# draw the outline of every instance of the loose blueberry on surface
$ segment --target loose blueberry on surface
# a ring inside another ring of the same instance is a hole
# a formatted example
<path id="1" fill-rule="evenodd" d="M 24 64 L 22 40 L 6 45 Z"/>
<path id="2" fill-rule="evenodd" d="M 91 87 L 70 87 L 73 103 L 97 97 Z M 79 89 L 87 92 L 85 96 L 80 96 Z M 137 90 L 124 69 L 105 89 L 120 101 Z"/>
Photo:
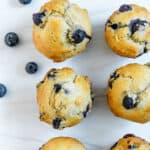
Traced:
<path id="1" fill-rule="evenodd" d="M 132 109 L 136 107 L 136 104 L 135 104 L 133 99 L 131 97 L 125 96 L 123 100 L 123 106 L 127 109 Z"/>
<path id="2" fill-rule="evenodd" d="M 125 4 L 123 5 L 119 8 L 120 13 L 121 12 L 131 11 L 132 9 L 132 7 L 128 5 Z"/>
<path id="3" fill-rule="evenodd" d="M 53 123 L 53 127 L 56 129 L 59 129 L 62 119 L 60 118 L 56 118 L 55 120 L 54 118 L 52 125 Z"/>
<path id="4" fill-rule="evenodd" d="M 85 37 L 86 39 L 86 32 L 80 29 L 76 30 L 75 32 L 73 32 L 72 36 L 73 42 L 77 44 L 82 42 L 84 39 Z"/>
<path id="5" fill-rule="evenodd" d="M 130 28 L 131 34 L 133 34 L 137 31 L 139 30 L 140 26 L 145 26 L 146 22 L 147 24 L 148 22 L 144 20 L 136 19 L 137 20 L 132 20 L 129 26 Z"/>
<path id="6" fill-rule="evenodd" d="M 30 4 L 32 0 L 20 0 L 18 1 L 22 4 Z"/>
<path id="7" fill-rule="evenodd" d="M 19 37 L 16 33 L 12 32 L 10 32 L 6 34 L 5 37 L 5 42 L 7 46 L 11 47 L 16 46 L 19 42 Z"/>
<path id="8" fill-rule="evenodd" d="M 5 85 L 0 83 L 0 98 L 5 96 L 7 92 L 7 89 Z"/>
<path id="9" fill-rule="evenodd" d="M 84 118 L 86 118 L 87 114 L 88 113 L 90 108 L 89 109 L 89 105 L 87 105 L 86 109 L 83 113 Z"/>
<path id="10" fill-rule="evenodd" d="M 55 84 L 54 87 L 55 93 L 58 93 L 62 88 L 63 87 L 59 84 Z"/>
<path id="11" fill-rule="evenodd" d="M 38 69 L 38 65 L 34 62 L 29 62 L 28 64 L 27 62 L 25 69 L 27 73 L 32 74 L 36 73 Z"/>
<path id="12" fill-rule="evenodd" d="M 123 138 L 134 137 L 136 136 L 132 134 L 125 134 L 127 135 L 123 136 Z"/>
<path id="13" fill-rule="evenodd" d="M 34 24 L 38 26 L 39 25 L 43 22 L 42 19 L 44 16 L 45 18 L 45 12 L 41 12 L 33 14 L 33 20 Z"/>
<path id="14" fill-rule="evenodd" d="M 118 24 L 112 24 L 110 27 L 115 30 L 119 29 L 118 28 Z"/>

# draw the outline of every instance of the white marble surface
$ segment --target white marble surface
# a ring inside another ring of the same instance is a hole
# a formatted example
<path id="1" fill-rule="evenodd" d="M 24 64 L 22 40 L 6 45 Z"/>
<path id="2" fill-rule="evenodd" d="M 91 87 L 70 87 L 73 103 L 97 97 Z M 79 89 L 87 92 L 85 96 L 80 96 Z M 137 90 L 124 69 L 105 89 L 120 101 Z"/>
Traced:
<path id="1" fill-rule="evenodd" d="M 123 3 L 136 3 L 150 8 L 150 0 L 93 0 L 95 1 L 87 0 L 71 0 L 88 9 L 93 23 L 93 40 L 89 45 L 88 49 L 83 53 L 69 60 L 62 63 L 56 64 L 44 57 L 36 51 L 32 42 L 32 13 L 38 11 L 40 6 L 45 0 L 33 0 L 32 4 L 27 6 L 23 6 L 18 3 L 18 0 L 1 0 L 0 7 L 0 16 L 1 20 L 0 27 L 0 82 L 4 83 L 8 88 L 8 95 L 4 98 L 0 99 L 0 149 L 9 150 L 38 150 L 39 147 L 50 138 L 61 135 L 79 138 L 80 140 L 88 145 L 88 150 L 97 150 L 102 148 L 106 149 L 126 133 L 133 133 L 143 137 L 150 141 L 150 124 L 148 123 L 143 125 L 130 122 L 114 117 L 107 107 L 106 98 L 106 86 L 107 80 L 110 74 L 116 67 L 132 62 L 139 62 L 144 63 L 149 61 L 150 54 L 144 55 L 136 60 L 118 57 L 107 46 L 104 39 L 104 25 L 109 15 Z M 64 66 L 69 66 L 74 68 L 79 74 L 87 74 L 93 82 L 94 88 L 97 96 L 92 113 L 80 125 L 61 131 L 57 131 L 53 129 L 46 124 L 39 121 L 38 118 L 38 111 L 36 101 L 36 91 L 35 84 L 40 80 L 50 67 L 61 67 Z M 19 34 L 21 41 L 20 45 L 14 48 L 8 48 L 4 43 L 4 35 L 10 31 L 14 31 Z M 24 70 L 25 64 L 29 61 L 35 61 L 39 63 L 40 68 L 37 74 L 33 75 L 28 75 Z M 94 147 L 95 144 L 98 147 Z"/>

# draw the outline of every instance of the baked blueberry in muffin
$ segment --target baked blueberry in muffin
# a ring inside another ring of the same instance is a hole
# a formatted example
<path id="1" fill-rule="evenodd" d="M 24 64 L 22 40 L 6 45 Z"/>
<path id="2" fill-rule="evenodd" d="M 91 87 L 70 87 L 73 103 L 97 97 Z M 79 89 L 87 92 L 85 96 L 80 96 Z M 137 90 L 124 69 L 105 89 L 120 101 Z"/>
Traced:
<path id="1" fill-rule="evenodd" d="M 52 125 L 54 129 L 62 129 L 64 128 L 73 126 L 81 122 L 88 114 L 91 110 L 93 97 L 91 83 L 87 76 L 82 76 L 78 75 L 70 68 L 64 68 L 60 69 L 51 69 L 46 75 L 43 81 L 38 84 L 37 89 L 37 99 L 39 107 L 40 116 L 40 120 Z"/>
<path id="2" fill-rule="evenodd" d="M 68 0 L 52 0 L 47 3 L 43 5 L 38 13 L 34 13 L 33 16 L 33 24 L 34 22 L 33 31 L 33 40 L 36 47 L 42 54 L 56 62 L 61 62 L 78 54 L 85 50 L 85 49 L 87 45 L 91 39 L 92 31 L 91 23 L 90 19 L 86 10 L 81 8 L 75 4 L 70 3 Z"/>
<path id="3" fill-rule="evenodd" d="M 116 11 L 110 16 L 106 24 L 105 29 L 105 35 L 106 41 L 109 47 L 117 54 L 121 56 L 133 58 L 135 58 L 142 55 L 150 50 L 150 13 L 146 8 L 133 4 L 124 4 Z"/>
<path id="4" fill-rule="evenodd" d="M 145 140 L 141 138 L 131 134 L 128 134 L 126 135 L 114 144 L 110 149 L 111 150 L 149 150 L 150 148 L 150 144 Z"/>
<path id="5" fill-rule="evenodd" d="M 150 68 L 149 64 L 142 65 L 140 64 L 129 64 L 118 69 L 111 75 L 109 80 L 108 83 L 108 90 L 107 94 L 108 99 L 108 103 L 111 110 L 116 116 L 126 119 L 136 122 L 143 123 L 150 121 L 150 72 Z"/>

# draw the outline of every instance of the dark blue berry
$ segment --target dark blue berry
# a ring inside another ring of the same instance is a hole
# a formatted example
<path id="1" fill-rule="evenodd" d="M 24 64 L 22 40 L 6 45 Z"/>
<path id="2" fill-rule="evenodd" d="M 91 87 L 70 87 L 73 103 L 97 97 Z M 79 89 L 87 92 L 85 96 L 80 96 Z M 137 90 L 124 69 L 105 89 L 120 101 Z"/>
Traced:
<path id="1" fill-rule="evenodd" d="M 132 20 L 129 27 L 130 27 L 131 34 L 133 34 L 137 31 L 139 30 L 140 26 L 145 26 L 146 22 L 147 24 L 148 22 L 144 20 L 136 19 L 137 20 Z"/>
<path id="2" fill-rule="evenodd" d="M 113 24 L 112 23 L 111 28 L 115 30 L 118 29 L 118 24 Z"/>
<path id="3" fill-rule="evenodd" d="M 22 4 L 30 4 L 32 0 L 20 0 L 18 1 Z"/>
<path id="4" fill-rule="evenodd" d="M 45 18 L 45 12 L 41 12 L 33 14 L 33 20 L 34 24 L 38 26 L 39 25 L 43 22 L 42 19 L 44 16 Z"/>
<path id="5" fill-rule="evenodd" d="M 59 84 L 55 84 L 54 87 L 55 93 L 58 93 L 62 88 L 63 87 Z"/>
<path id="6" fill-rule="evenodd" d="M 84 39 L 85 37 L 86 39 L 86 32 L 80 29 L 76 30 L 75 32 L 73 32 L 72 36 L 73 42 L 77 44 L 82 42 Z"/>
<path id="7" fill-rule="evenodd" d="M 34 62 L 31 62 L 27 63 L 27 64 L 25 68 L 27 73 L 32 74 L 36 73 L 38 69 L 38 65 Z"/>
<path id="8" fill-rule="evenodd" d="M 119 8 L 120 13 L 121 12 L 131 11 L 132 9 L 132 7 L 128 5 L 125 4 L 123 5 Z"/>
<path id="9" fill-rule="evenodd" d="M 123 136 L 123 138 L 134 137 L 136 136 L 132 134 L 127 134 Z"/>
<path id="10" fill-rule="evenodd" d="M 114 81 L 119 78 L 119 76 L 121 75 L 117 74 L 117 72 L 115 72 L 110 76 L 109 87 L 112 88 L 113 84 Z"/>
<path id="11" fill-rule="evenodd" d="M 51 69 L 47 76 L 49 77 L 47 78 L 55 78 L 56 76 L 57 71 L 56 70 L 54 67 L 53 69 Z"/>
<path id="12" fill-rule="evenodd" d="M 90 108 L 89 105 L 86 107 L 86 109 L 83 113 L 84 118 L 86 118 L 87 114 L 88 113 Z"/>
<path id="13" fill-rule="evenodd" d="M 53 128 L 58 129 L 59 129 L 62 119 L 58 118 L 57 118 L 55 119 L 54 119 L 52 124 L 53 126 Z"/>
<path id="14" fill-rule="evenodd" d="M 0 83 L 0 97 L 4 97 L 7 92 L 7 90 L 5 86 L 6 85 L 4 85 Z"/>
<path id="15" fill-rule="evenodd" d="M 123 100 L 123 106 L 127 109 L 132 109 L 136 107 L 136 103 L 134 103 L 134 101 L 131 97 L 125 96 Z"/>
<path id="16" fill-rule="evenodd" d="M 6 34 L 5 37 L 5 42 L 7 46 L 11 47 L 16 46 L 19 42 L 19 38 L 17 34 L 13 32 L 10 32 Z"/>
<path id="17" fill-rule="evenodd" d="M 132 145 L 128 145 L 128 149 L 130 150 L 131 148 L 132 150 L 138 148 L 138 146 L 134 144 Z"/>

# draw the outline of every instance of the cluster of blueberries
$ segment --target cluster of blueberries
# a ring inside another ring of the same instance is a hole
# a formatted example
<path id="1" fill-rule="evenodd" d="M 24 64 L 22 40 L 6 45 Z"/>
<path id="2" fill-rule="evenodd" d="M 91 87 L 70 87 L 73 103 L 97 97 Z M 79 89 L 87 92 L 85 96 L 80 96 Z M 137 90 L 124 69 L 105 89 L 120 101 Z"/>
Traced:
<path id="1" fill-rule="evenodd" d="M 3 40 L 5 40 L 5 44 L 10 47 L 13 47 L 18 45 L 19 43 L 19 37 L 16 33 L 12 32 L 10 32 L 5 35 L 5 39 Z M 38 67 L 37 63 L 33 62 L 30 62 L 26 64 L 25 69 L 27 73 L 32 74 L 36 73 L 38 69 Z M 5 85 L 1 83 L 0 84 L 0 98 L 5 96 L 7 92 L 7 89 Z M 19 0 L 20 3 L 26 5 L 26 4 L 30 4 L 32 0 Z"/>

